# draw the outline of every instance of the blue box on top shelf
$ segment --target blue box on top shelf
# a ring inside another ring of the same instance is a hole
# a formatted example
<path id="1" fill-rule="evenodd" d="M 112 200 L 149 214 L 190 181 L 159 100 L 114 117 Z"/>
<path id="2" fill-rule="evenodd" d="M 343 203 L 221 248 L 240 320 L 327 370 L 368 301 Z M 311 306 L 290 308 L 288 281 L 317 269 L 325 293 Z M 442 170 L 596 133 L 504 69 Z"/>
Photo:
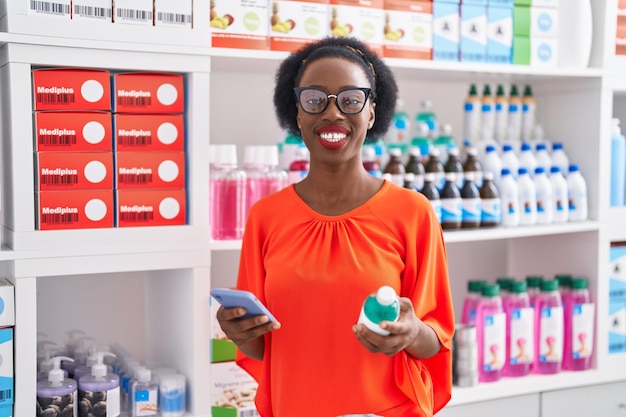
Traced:
<path id="1" fill-rule="evenodd" d="M 446 2 L 434 0 L 433 5 L 433 61 L 459 61 L 460 37 L 460 18 L 459 1 Z"/>
<path id="2" fill-rule="evenodd" d="M 503 64 L 511 64 L 513 40 L 513 9 L 509 7 L 487 6 L 487 49 L 486 60 L 488 63 Z"/>
<path id="3" fill-rule="evenodd" d="M 461 29 L 460 52 L 461 61 L 466 62 L 486 62 L 487 44 L 488 37 L 487 34 L 487 9 L 485 5 L 467 4 L 465 2 L 461 4 Z"/>

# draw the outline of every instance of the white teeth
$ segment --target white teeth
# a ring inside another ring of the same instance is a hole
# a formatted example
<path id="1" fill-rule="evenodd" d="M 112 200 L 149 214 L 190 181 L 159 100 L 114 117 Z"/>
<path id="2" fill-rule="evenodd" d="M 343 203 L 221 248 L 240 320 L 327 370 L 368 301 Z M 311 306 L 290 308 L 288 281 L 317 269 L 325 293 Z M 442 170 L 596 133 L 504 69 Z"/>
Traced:
<path id="1" fill-rule="evenodd" d="M 327 133 L 320 133 L 320 135 L 319 135 L 323 140 L 331 142 L 338 142 L 345 139 L 347 136 L 345 133 L 331 132 Z"/>

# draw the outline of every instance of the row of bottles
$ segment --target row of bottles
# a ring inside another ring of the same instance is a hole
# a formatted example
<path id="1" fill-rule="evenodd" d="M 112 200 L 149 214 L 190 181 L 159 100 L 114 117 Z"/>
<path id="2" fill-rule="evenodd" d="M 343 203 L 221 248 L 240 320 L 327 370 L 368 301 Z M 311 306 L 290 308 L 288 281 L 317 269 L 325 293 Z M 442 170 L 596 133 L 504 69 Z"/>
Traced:
<path id="1" fill-rule="evenodd" d="M 595 305 L 591 300 L 588 288 L 588 279 L 564 274 L 551 279 L 545 279 L 541 276 L 529 276 L 524 280 L 517 280 L 511 277 L 503 277 L 492 283 L 485 280 L 469 280 L 468 291 L 463 306 L 459 348 L 463 349 L 455 368 L 460 371 L 459 383 L 466 386 L 482 382 L 496 381 L 504 377 L 518 377 L 530 374 L 553 374 L 564 370 L 577 371 L 590 369 L 594 346 Z M 467 333 L 475 335 L 476 344 L 468 337 Z"/>

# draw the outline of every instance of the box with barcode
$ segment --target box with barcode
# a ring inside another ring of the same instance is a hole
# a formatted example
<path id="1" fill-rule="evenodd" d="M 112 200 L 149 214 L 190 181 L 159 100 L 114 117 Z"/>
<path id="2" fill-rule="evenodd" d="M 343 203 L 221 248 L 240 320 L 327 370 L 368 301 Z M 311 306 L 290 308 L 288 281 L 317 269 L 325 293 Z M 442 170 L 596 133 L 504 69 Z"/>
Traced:
<path id="1" fill-rule="evenodd" d="M 192 0 L 154 0 L 154 25 L 157 26 L 184 27 L 192 28 Z"/>
<path id="2" fill-rule="evenodd" d="M 154 15 L 153 0 L 115 0 L 113 3 L 113 22 L 116 24 L 128 24 L 146 26 L 153 26 L 154 22 Z"/>
<path id="3" fill-rule="evenodd" d="M 96 21 L 100 21 L 106 23 L 112 23 L 112 18 L 113 2 L 110 0 L 72 0 L 72 20 L 80 20 L 93 22 Z"/>
<path id="4" fill-rule="evenodd" d="M 38 152 L 36 156 L 37 164 L 37 190 L 46 191 L 89 190 L 112 190 L 114 173 L 113 168 L 113 152 Z"/>
<path id="5" fill-rule="evenodd" d="M 43 191 L 36 194 L 36 198 L 38 209 L 36 220 L 36 230 L 56 230 L 77 229 L 110 228 L 114 226 L 114 195 L 113 190 L 89 190 L 85 191 Z"/>
<path id="6" fill-rule="evenodd" d="M 29 6 L 28 11 L 28 15 L 43 15 L 54 18 L 66 20 L 71 20 L 71 0 L 55 0 L 53 1 L 28 1 Z M 13 2 L 14 0 L 5 0 Z"/>
<path id="7" fill-rule="evenodd" d="M 34 116 L 35 124 L 35 142 L 37 151 L 113 151 L 112 117 L 110 112 L 35 112 Z"/>
<path id="8" fill-rule="evenodd" d="M 0 327 L 9 327 L 15 325 L 15 292 L 13 284 L 6 278 L 0 278 Z"/>
<path id="9" fill-rule="evenodd" d="M 184 116 L 181 114 L 116 114 L 113 121 L 114 125 L 116 151 L 183 151 L 185 144 L 185 131 Z"/>
<path id="10" fill-rule="evenodd" d="M 184 81 L 183 76 L 179 74 L 161 73 L 138 73 L 118 73 L 113 75 L 113 89 L 115 97 L 114 104 L 114 111 L 118 113 L 183 113 L 185 100 Z"/>
<path id="11" fill-rule="evenodd" d="M 186 225 L 186 191 L 182 189 L 127 189 L 117 191 L 117 227 L 135 227 L 158 226 Z"/>
<path id="12" fill-rule="evenodd" d="M 0 362 L 0 406 L 6 406 L 14 403 L 14 366 L 13 347 L 14 343 L 13 328 L 0 329 L 0 358 L 3 358 Z"/>
<path id="13" fill-rule="evenodd" d="M 111 110 L 111 100 L 110 71 L 102 70 L 55 68 L 37 69 L 32 71 L 33 85 L 33 110 L 97 111 L 98 110 L 107 111 Z"/>
<path id="14" fill-rule="evenodd" d="M 211 363 L 211 381 L 213 381 L 211 392 L 212 417 L 255 417 L 259 416 L 254 403 L 254 400 L 258 386 L 258 384 L 248 373 L 234 362 Z"/>
<path id="15" fill-rule="evenodd" d="M 185 152 L 116 152 L 116 189 L 143 188 L 185 188 Z"/>

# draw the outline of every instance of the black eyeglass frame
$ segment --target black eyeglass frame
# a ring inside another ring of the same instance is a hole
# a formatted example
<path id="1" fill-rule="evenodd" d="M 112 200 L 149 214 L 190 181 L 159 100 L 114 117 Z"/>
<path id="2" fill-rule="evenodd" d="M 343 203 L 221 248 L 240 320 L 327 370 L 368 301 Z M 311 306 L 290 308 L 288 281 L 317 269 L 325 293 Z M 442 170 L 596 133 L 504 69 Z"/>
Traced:
<path id="1" fill-rule="evenodd" d="M 343 89 L 339 91 L 335 94 L 329 94 L 325 91 L 319 88 L 315 87 L 294 87 L 294 91 L 296 96 L 297 103 L 304 112 L 308 114 L 320 114 L 324 112 L 327 108 L 330 102 L 330 98 L 335 98 L 335 102 L 337 107 L 341 113 L 348 115 L 358 114 L 362 112 L 371 94 L 372 90 L 371 88 L 359 87 L 352 87 Z M 362 107 L 358 111 L 354 112 L 348 112 L 344 111 L 341 105 L 338 101 L 338 95 L 346 91 L 353 91 L 358 90 L 363 92 L 365 96 Z M 306 90 L 316 90 L 321 92 L 326 95 L 327 100 L 326 100 L 325 104 L 321 110 L 317 112 L 313 112 L 307 111 L 301 103 L 300 98 L 301 93 Z"/>

